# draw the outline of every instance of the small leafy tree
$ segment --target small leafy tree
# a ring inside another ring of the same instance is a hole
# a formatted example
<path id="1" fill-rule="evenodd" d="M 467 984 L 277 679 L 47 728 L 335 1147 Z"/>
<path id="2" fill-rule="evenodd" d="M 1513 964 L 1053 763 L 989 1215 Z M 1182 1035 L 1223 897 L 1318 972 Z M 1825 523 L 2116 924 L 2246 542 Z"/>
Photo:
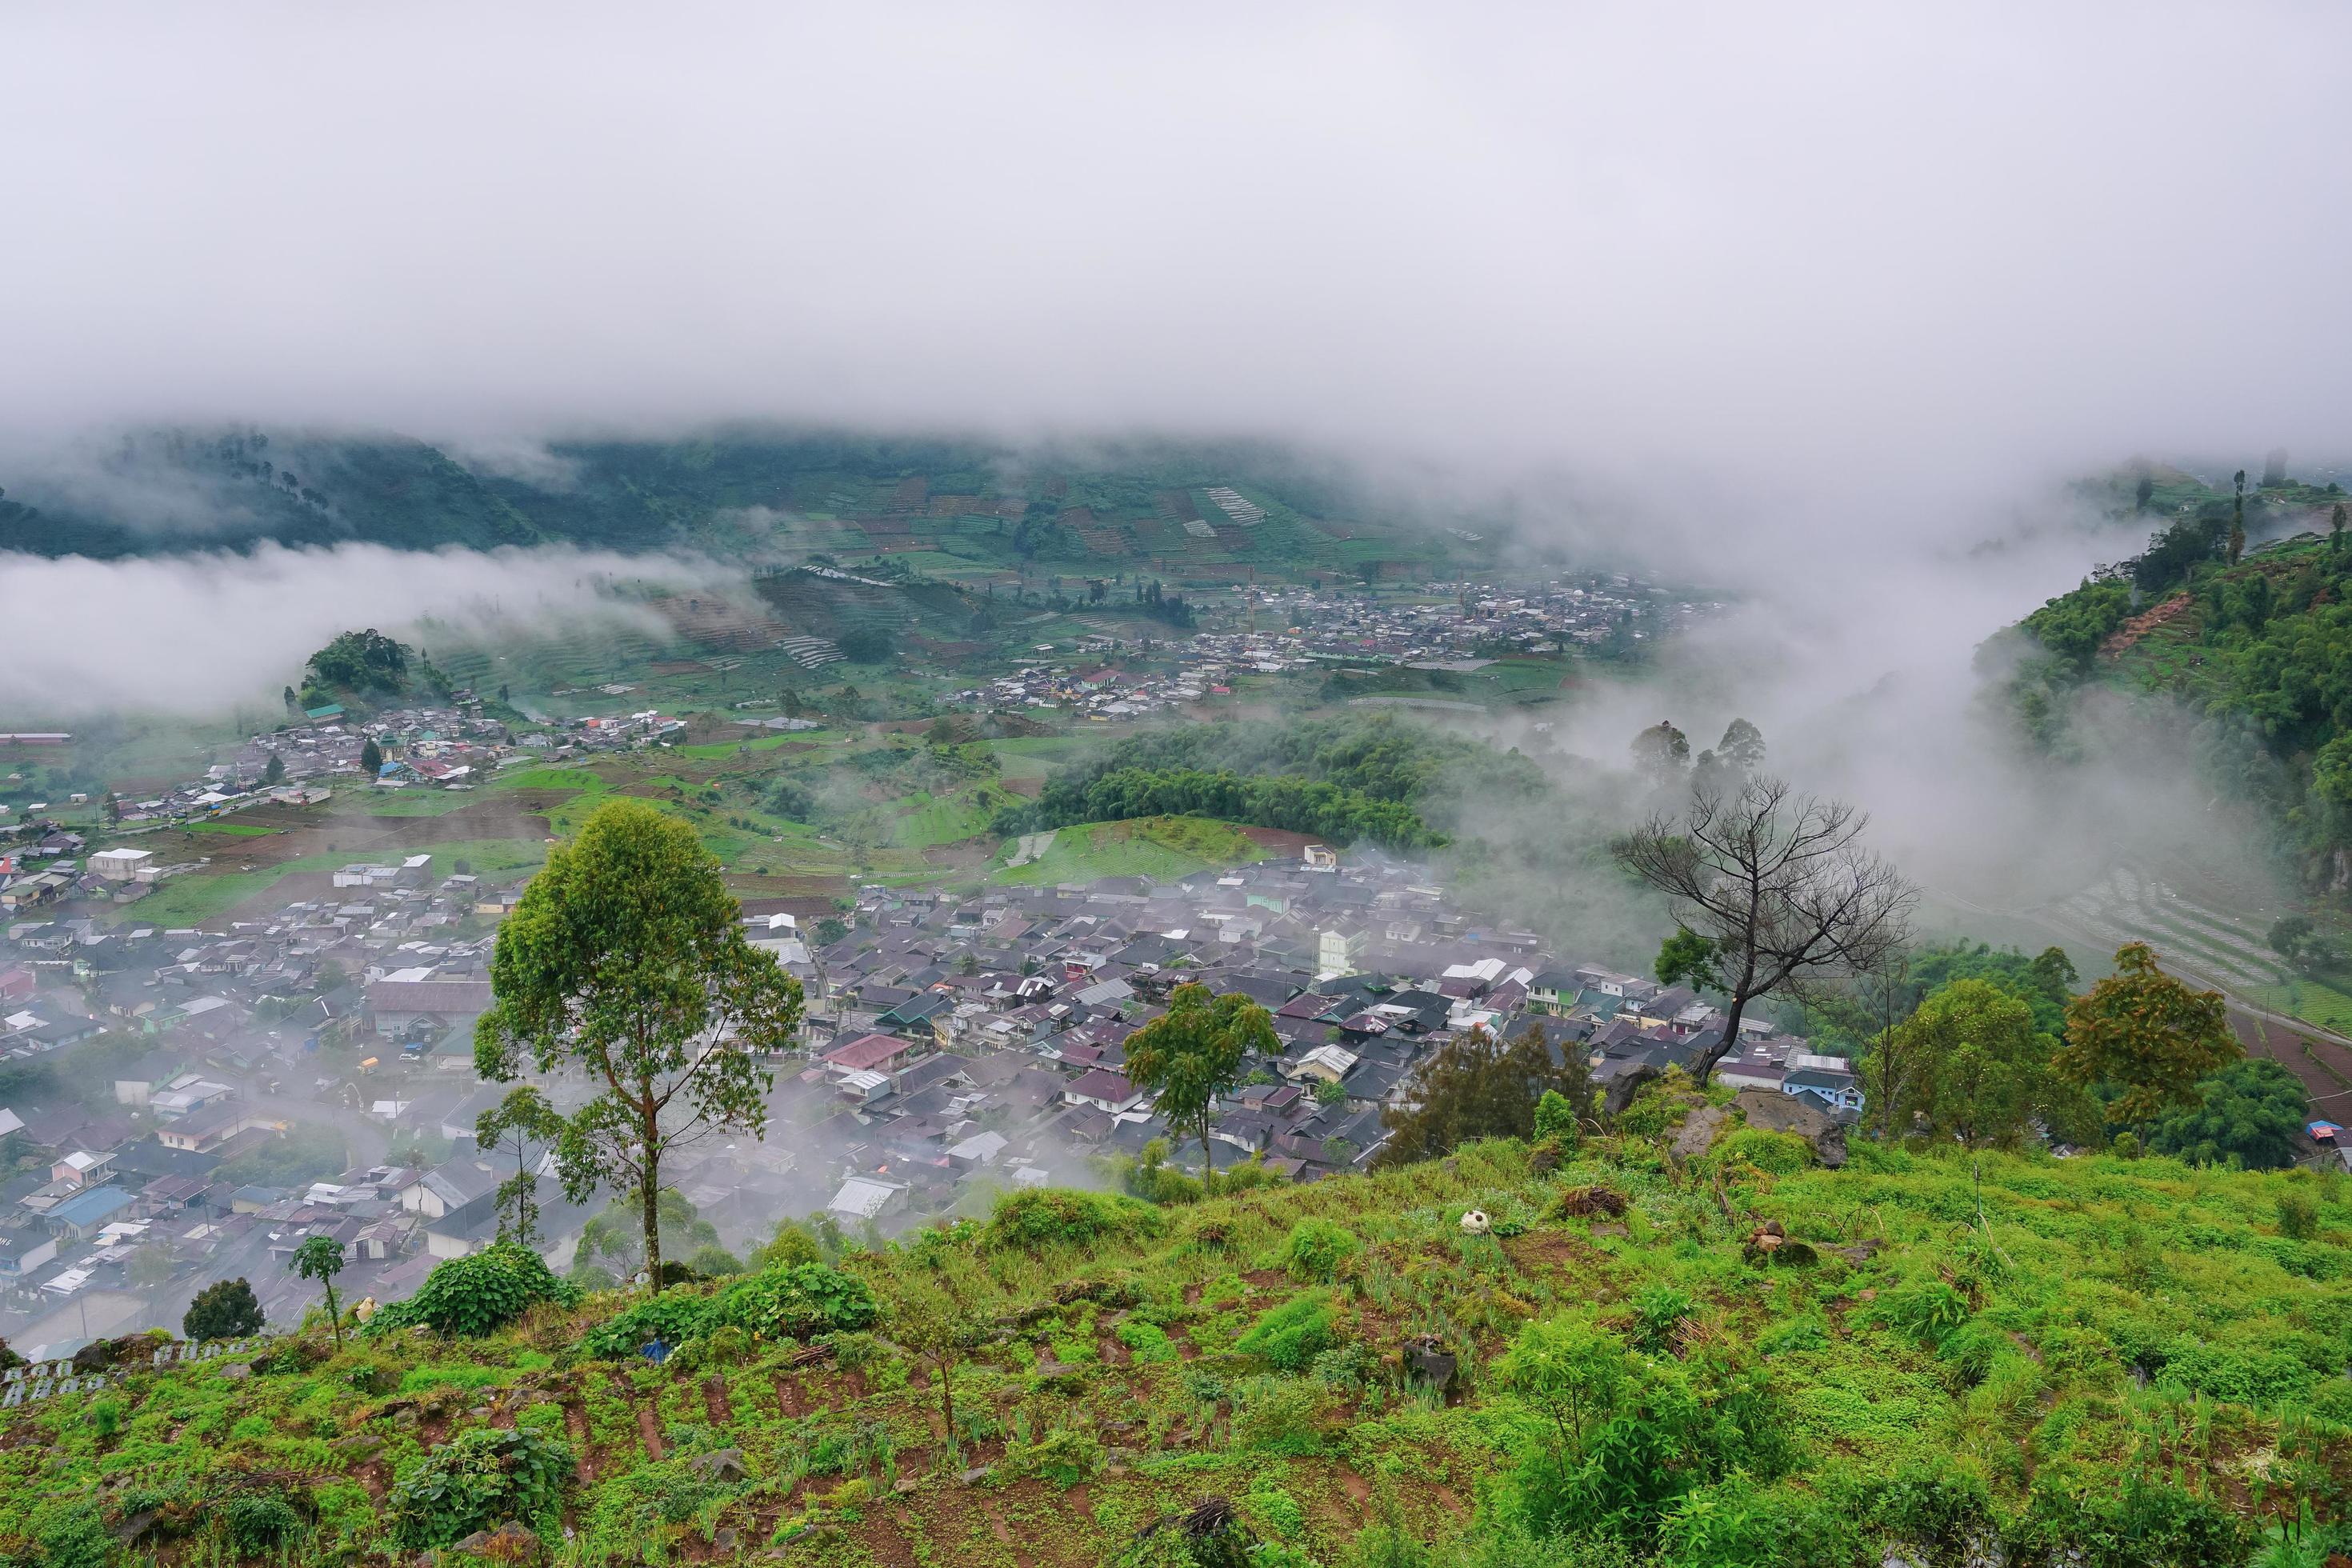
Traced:
<path id="1" fill-rule="evenodd" d="M 2144 1142 L 2150 1151 L 2197 1163 L 2235 1165 L 2252 1170 L 2284 1169 L 2294 1164 L 2303 1145 L 2303 1131 L 2311 1115 L 2311 1098 L 2302 1082 L 2282 1064 L 2269 1059 L 2241 1057 L 2201 1081 L 2200 1103 L 2167 1112 L 2147 1128 Z"/>
<path id="2" fill-rule="evenodd" d="M 319 1281 L 324 1288 L 327 1311 L 335 1345 L 340 1349 L 340 1310 L 333 1279 L 344 1268 L 345 1257 L 341 1243 L 328 1236 L 312 1236 L 299 1245 L 289 1259 L 289 1266 L 303 1278 Z"/>
<path id="3" fill-rule="evenodd" d="M 2219 992 L 2198 992 L 2159 969 L 2154 951 L 2145 943 L 2130 943 L 2117 951 L 2116 972 L 2068 1004 L 2067 1041 L 2055 1058 L 2056 1070 L 2078 1086 L 2109 1085 L 2117 1091 L 2107 1110 L 2107 1120 L 2123 1124 L 2145 1123 L 2172 1107 L 2196 1104 L 2199 1081 L 2243 1053 L 2228 1028 L 2226 1003 Z"/>
<path id="4" fill-rule="evenodd" d="M 928 1369 L 938 1389 L 947 1454 L 958 1450 L 953 1386 L 954 1374 L 970 1348 L 983 1337 L 988 1327 L 981 1305 L 986 1299 L 983 1279 L 967 1258 L 938 1247 L 934 1258 L 900 1274 L 889 1297 L 886 1328 L 891 1338 L 914 1353 Z"/>
<path id="5" fill-rule="evenodd" d="M 1275 1055 L 1280 1048 L 1266 1009 L 1240 993 L 1213 998 L 1205 986 L 1190 983 L 1174 988 L 1169 1010 L 1127 1040 L 1125 1074 L 1135 1086 L 1158 1091 L 1158 1107 L 1172 1127 L 1196 1131 L 1202 1147 L 1206 1170 L 1214 1173 L 1210 1134 L 1217 1096 L 1238 1087 L 1247 1054 Z"/>
<path id="6" fill-rule="evenodd" d="M 190 1342 L 238 1338 L 258 1333 L 264 1326 L 264 1314 L 254 1290 L 243 1277 L 215 1282 L 197 1293 L 184 1316 L 183 1335 Z"/>
<path id="7" fill-rule="evenodd" d="M 740 926 L 740 907 L 691 826 L 635 800 L 615 800 L 595 811 L 572 844 L 556 848 L 500 932 L 490 967 L 494 1003 L 477 1027 L 477 1066 L 486 1079 L 512 1081 L 526 1058 L 543 1072 L 567 1062 L 583 1069 L 602 1092 L 566 1121 L 555 1150 L 566 1195 L 579 1203 L 607 1183 L 633 1191 L 638 1204 L 648 1277 L 657 1289 L 662 1268 L 658 1207 L 664 1158 L 682 1145 L 715 1133 L 763 1133 L 769 1075 L 759 1058 L 789 1047 L 802 1015 L 802 986 L 766 952 L 751 946 Z"/>
<path id="8" fill-rule="evenodd" d="M 1414 1075 L 1404 1103 L 1386 1109 L 1381 1121 L 1391 1135 L 1377 1159 L 1385 1167 L 1439 1157 L 1461 1144 L 1485 1138 L 1528 1138 L 1535 1135 L 1538 1107 L 1548 1092 L 1566 1101 L 1570 1121 L 1579 1121 L 1590 1115 L 1592 1100 L 1590 1074 L 1580 1044 L 1563 1045 L 1557 1058 L 1538 1026 L 1530 1024 L 1507 1045 L 1483 1027 L 1466 1030 L 1444 1045 Z"/>
<path id="9" fill-rule="evenodd" d="M 2036 1029 L 2030 1005 L 1982 979 L 1955 980 L 1926 998 L 1915 1014 L 1874 1048 L 1874 1055 L 1892 1052 L 1913 1065 L 1907 1077 L 1897 1077 L 1883 1066 L 1865 1065 L 1865 1077 L 1874 1081 L 1896 1080 L 1899 1104 L 1898 1128 L 1922 1123 L 1934 1134 L 1956 1139 L 1969 1148 L 2013 1147 L 2025 1139 L 2034 1123 L 2074 1125 L 2083 1119 L 2074 1107 L 2074 1095 L 2051 1068 L 2056 1041 Z"/>
<path id="10" fill-rule="evenodd" d="M 476 1129 L 477 1141 L 485 1151 L 497 1148 L 502 1141 L 509 1142 L 518 1164 L 514 1174 L 501 1184 L 498 1195 L 500 1213 L 499 1240 L 513 1240 L 528 1247 L 532 1243 L 538 1221 L 536 1152 L 555 1142 L 562 1136 L 565 1123 L 537 1088 L 524 1084 L 510 1090 L 499 1104 L 480 1113 Z"/>

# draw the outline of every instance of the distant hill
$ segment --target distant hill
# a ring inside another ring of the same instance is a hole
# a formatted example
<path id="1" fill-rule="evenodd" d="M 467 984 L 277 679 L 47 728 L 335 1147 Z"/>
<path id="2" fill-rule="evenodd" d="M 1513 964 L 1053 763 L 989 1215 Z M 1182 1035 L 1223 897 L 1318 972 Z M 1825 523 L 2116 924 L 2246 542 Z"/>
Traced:
<path id="1" fill-rule="evenodd" d="M 689 546 L 730 552 L 770 548 L 854 557 L 900 556 L 929 574 L 1021 570 L 1076 576 L 1135 573 L 1232 582 L 1259 574 L 1407 581 L 1454 562 L 1475 565 L 1495 559 L 1490 534 L 1450 534 L 1383 511 L 1289 457 L 1257 448 L 1145 448 L 1063 460 L 981 442 L 869 437 L 822 432 L 727 431 L 685 440 L 559 441 L 516 460 L 473 458 L 402 437 L 346 437 L 247 428 L 130 434 L 63 471 L 0 472 L 0 550 L 107 559 L 185 549 L 366 542 L 404 548 L 493 547 L 560 542 L 631 552 Z"/>

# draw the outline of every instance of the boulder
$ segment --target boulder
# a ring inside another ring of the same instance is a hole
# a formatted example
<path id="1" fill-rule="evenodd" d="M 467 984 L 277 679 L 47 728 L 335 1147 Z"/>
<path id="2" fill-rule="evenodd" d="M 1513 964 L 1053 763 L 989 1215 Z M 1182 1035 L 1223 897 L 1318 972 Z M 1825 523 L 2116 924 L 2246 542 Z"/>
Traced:
<path id="1" fill-rule="evenodd" d="M 220 1376 L 232 1380 L 241 1380 L 250 1378 L 253 1374 L 254 1368 L 248 1363 L 234 1363 L 223 1364 L 217 1368 Z"/>
<path id="2" fill-rule="evenodd" d="M 748 1480 L 750 1474 L 740 1447 L 730 1447 L 697 1455 L 688 1460 L 688 1469 L 706 1481 L 730 1483 Z"/>
<path id="3" fill-rule="evenodd" d="M 1731 1104 L 1744 1114 L 1748 1125 L 1768 1131 L 1794 1133 L 1810 1142 L 1822 1166 L 1837 1169 L 1847 1161 L 1845 1131 L 1833 1118 L 1787 1095 L 1766 1089 L 1748 1089 L 1740 1090 Z"/>
<path id="4" fill-rule="evenodd" d="M 1663 1076 L 1661 1068 L 1645 1064 L 1633 1068 L 1623 1074 L 1609 1080 L 1603 1098 L 1602 1107 L 1605 1116 L 1612 1118 L 1622 1115 L 1643 1086 Z"/>
<path id="5" fill-rule="evenodd" d="M 1724 1108 L 1712 1105 L 1701 1105 L 1691 1112 L 1677 1133 L 1671 1147 L 1672 1153 L 1676 1159 L 1688 1160 L 1706 1152 L 1728 1117 Z"/>

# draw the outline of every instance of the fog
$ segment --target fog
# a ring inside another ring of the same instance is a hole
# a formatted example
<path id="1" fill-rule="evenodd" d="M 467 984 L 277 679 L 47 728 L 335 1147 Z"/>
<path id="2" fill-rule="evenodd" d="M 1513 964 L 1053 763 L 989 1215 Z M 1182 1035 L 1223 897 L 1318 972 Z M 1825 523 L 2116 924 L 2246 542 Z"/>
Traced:
<path id="1" fill-rule="evenodd" d="M 64 718 L 105 711 L 214 715 L 299 684 L 306 659 L 338 634 L 364 624 L 413 638 L 415 623 L 429 618 L 436 635 L 463 641 L 469 634 L 511 641 L 596 620 L 667 637 L 668 622 L 610 591 L 613 582 L 709 585 L 737 575 L 707 561 L 629 555 L 553 547 L 530 550 L 412 552 L 363 543 L 293 550 L 268 544 L 247 552 L 199 551 L 113 562 L 0 553 L 0 575 L 13 624 L 0 668 L 0 713 Z"/>
<path id="2" fill-rule="evenodd" d="M 0 186 L 9 193 L 0 454 L 65 449 L 94 430 L 213 419 L 415 434 L 492 471 L 562 483 L 549 439 L 761 419 L 1055 441 L 1240 437 L 1295 443 L 1432 510 L 1507 507 L 1527 533 L 1736 591 L 1740 612 L 1689 640 L 1637 694 L 1595 693 L 1557 738 L 1614 763 L 1633 729 L 1672 715 L 1703 745 L 1735 711 L 1763 723 L 1780 761 L 1870 804 L 1892 848 L 1956 868 L 2050 869 L 2053 844 L 2126 822 L 2186 828 L 2211 815 L 2192 782 L 2086 770 L 2060 799 L 1969 724 L 1977 641 L 2137 540 L 2084 525 L 2057 483 L 2137 454 L 2207 455 L 2223 471 L 2283 444 L 2303 472 L 2352 451 L 2352 295 L 2340 283 L 2352 244 L 2352 154 L 2336 91 L 2352 12 L 2297 5 L 1541 7 L 923 5 L 865 11 L 727 5 L 352 8 L 237 5 L 140 15 L 21 6 L 1 19 Z M 73 690 L 95 703 L 271 683 L 349 616 L 300 577 L 361 561 L 344 552 L 113 568 L 1 563 L 19 619 L 0 694 Z M 572 563 L 438 556 L 382 567 L 390 619 L 487 592 L 555 594 Z M 145 658 L 102 659 L 76 595 L 100 584 L 137 612 L 104 624 Z"/>

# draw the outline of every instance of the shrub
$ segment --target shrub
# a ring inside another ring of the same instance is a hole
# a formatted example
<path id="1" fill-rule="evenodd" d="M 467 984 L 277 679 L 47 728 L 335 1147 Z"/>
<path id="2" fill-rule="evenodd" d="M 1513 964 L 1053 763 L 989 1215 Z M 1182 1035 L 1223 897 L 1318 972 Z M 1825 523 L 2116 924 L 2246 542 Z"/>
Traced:
<path id="1" fill-rule="evenodd" d="M 1807 1140 L 1795 1134 L 1741 1126 L 1726 1136 L 1714 1151 L 1722 1163 L 1745 1163 L 1771 1175 L 1790 1175 L 1803 1171 L 1814 1162 L 1814 1151 Z"/>
<path id="2" fill-rule="evenodd" d="M 1328 1219 L 1309 1218 L 1299 1221 L 1290 1231 L 1284 1248 L 1285 1266 L 1292 1278 L 1302 1281 L 1331 1283 L 1342 1265 L 1360 1251 L 1361 1244 L 1353 1233 Z"/>
<path id="3" fill-rule="evenodd" d="M 998 1203 L 986 1227 L 985 1244 L 992 1247 L 1013 1247 L 1034 1252 L 1057 1246 L 1087 1245 L 1107 1237 L 1157 1235 L 1160 1223 L 1159 1212 L 1140 1201 L 1122 1196 L 1055 1188 L 1038 1188 L 1010 1194 Z"/>
<path id="4" fill-rule="evenodd" d="M 705 1331 L 711 1321 L 713 1300 L 691 1287 L 675 1287 L 653 1296 L 641 1299 L 584 1336 L 581 1346 L 587 1354 L 608 1359 L 635 1356 L 646 1343 L 656 1338 L 673 1347 Z"/>
<path id="5" fill-rule="evenodd" d="M 307 1521 L 286 1499 L 273 1492 L 236 1495 L 220 1507 L 218 1515 L 224 1533 L 238 1555 L 249 1557 L 274 1551 L 300 1535 Z"/>
<path id="6" fill-rule="evenodd" d="M 1581 1130 L 1575 1108 L 1570 1100 L 1556 1089 L 1547 1089 L 1538 1100 L 1534 1114 L 1534 1134 L 1538 1141 L 1549 1142 L 1563 1148 L 1573 1148 L 1579 1141 Z"/>
<path id="7" fill-rule="evenodd" d="M 1926 1555 L 1929 1561 L 1958 1560 L 1974 1543 L 1992 1537 L 1995 1526 L 1991 1502 L 1984 1482 L 1972 1473 L 1942 1466 L 1915 1466 L 1897 1472 L 1885 1484 L 1870 1512 L 1872 1524 L 1895 1547 Z"/>
<path id="8" fill-rule="evenodd" d="M 1013 1475 L 1036 1475 L 1066 1488 L 1090 1478 L 1102 1465 L 1105 1451 L 1091 1433 L 1076 1426 L 1054 1428 L 1034 1442 L 1009 1444 L 1003 1458 L 1003 1468 Z"/>
<path id="9" fill-rule="evenodd" d="M 1636 1321 L 1628 1336 L 1636 1348 L 1654 1353 L 1674 1350 L 1679 1327 L 1691 1311 L 1694 1303 L 1688 1295 L 1665 1285 L 1654 1285 L 1643 1289 L 1634 1300 Z"/>
<path id="10" fill-rule="evenodd" d="M 1118 1341 L 1129 1350 L 1138 1363 L 1147 1364 L 1172 1363 L 1181 1360 L 1181 1352 L 1161 1329 L 1153 1324 L 1137 1320 L 1129 1320 L 1119 1324 L 1115 1332 Z"/>
<path id="11" fill-rule="evenodd" d="M 2088 1568 L 2143 1568 L 2151 1563 L 2171 1568 L 2240 1568 L 2252 1546 L 2248 1527 L 2221 1506 L 2163 1483 L 2128 1476 L 2120 1487 L 2097 1483 L 2069 1489 L 2054 1476 L 2039 1479 L 2025 1515 L 2013 1533 L 2010 1562 L 2049 1559 Z"/>
<path id="12" fill-rule="evenodd" d="M 1330 1309 L 1322 1291 L 1307 1291 L 1264 1311 L 1236 1341 L 1234 1348 L 1243 1353 L 1260 1357 L 1276 1369 L 1289 1373 L 1304 1372 L 1317 1355 L 1337 1343 Z"/>
<path id="13" fill-rule="evenodd" d="M 2319 1215 L 2316 1202 L 2307 1194 L 2290 1189 L 2280 1194 L 2276 1205 L 2278 1230 L 2282 1236 L 2295 1240 L 2309 1240 L 2317 1234 Z"/>
<path id="14" fill-rule="evenodd" d="M 1246 1381 L 1234 1390 L 1235 1408 L 1232 1425 L 1232 1440 L 1236 1450 L 1297 1457 L 1314 1454 L 1322 1447 L 1321 1424 L 1327 1397 L 1321 1385 L 1309 1380 L 1284 1377 L 1257 1377 Z"/>
<path id="15" fill-rule="evenodd" d="M 491 1333 L 520 1318 L 530 1307 L 545 1300 L 572 1306 L 580 1300 L 578 1289 L 554 1277 L 538 1253 L 518 1243 L 501 1242 L 469 1256 L 447 1259 L 437 1265 L 416 1295 L 380 1310 L 366 1327 L 374 1335 L 424 1324 L 445 1335 L 477 1337 Z"/>
<path id="16" fill-rule="evenodd" d="M 1759 1341 L 1758 1349 L 1761 1354 L 1768 1356 L 1827 1349 L 1832 1342 L 1825 1324 L 1817 1314 L 1787 1319 L 1767 1331 Z"/>
<path id="17" fill-rule="evenodd" d="M 1659 1563 L 1663 1568 L 1717 1568 L 1720 1564 L 1738 1563 L 1746 1568 L 1841 1568 L 1854 1559 L 1853 1528 L 1815 1500 L 1780 1490 L 1759 1489 L 1744 1476 L 1735 1475 L 1717 1484 L 1684 1495 L 1659 1522 Z"/>
<path id="18" fill-rule="evenodd" d="M 1929 1347 L 1936 1348 L 1971 1314 L 1966 1300 L 1949 1283 L 1933 1279 L 1915 1282 L 1882 1300 L 1877 1315 L 1882 1322 Z"/>
<path id="19" fill-rule="evenodd" d="M 183 1333 L 189 1342 L 245 1337 L 260 1332 L 264 1324 L 264 1313 L 247 1279 L 216 1281 L 196 1294 L 184 1316 Z"/>
<path id="20" fill-rule="evenodd" d="M 805 1338 L 826 1332 L 864 1330 L 875 1322 L 880 1311 L 865 1281 L 819 1263 L 803 1263 L 760 1273 L 730 1285 L 711 1305 L 711 1324 L 735 1326 L 761 1339 Z"/>
<path id="21" fill-rule="evenodd" d="M 530 1430 L 481 1427 L 467 1430 L 403 1466 L 387 1500 L 393 1536 L 405 1549 L 427 1549 L 449 1545 L 469 1534 L 512 1519 L 539 1528 L 551 1521 L 573 1471 L 568 1445 Z"/>

